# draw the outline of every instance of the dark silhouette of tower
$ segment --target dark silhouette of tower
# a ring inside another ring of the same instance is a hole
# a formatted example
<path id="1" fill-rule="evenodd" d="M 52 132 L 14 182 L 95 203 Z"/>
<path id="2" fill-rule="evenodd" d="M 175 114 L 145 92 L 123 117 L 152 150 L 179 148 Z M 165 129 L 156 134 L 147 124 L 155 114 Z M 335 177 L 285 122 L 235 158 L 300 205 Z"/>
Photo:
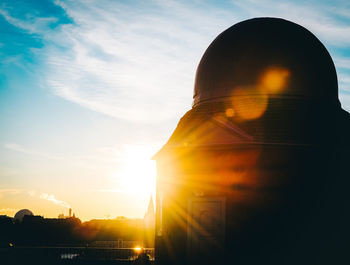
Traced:
<path id="1" fill-rule="evenodd" d="M 350 234 L 349 225 L 350 218 L 348 209 L 349 199 L 347 188 L 350 184 L 348 162 L 350 155 L 350 115 L 340 107 L 336 71 L 332 59 L 324 46 L 312 33 L 297 24 L 279 18 L 258 18 L 241 22 L 224 31 L 213 41 L 205 52 L 199 64 L 196 75 L 192 109 L 184 115 L 168 141 L 154 157 L 157 163 L 156 242 L 156 260 L 158 264 L 344 264 L 350 263 L 347 247 Z"/>
<path id="2" fill-rule="evenodd" d="M 153 217 L 155 212 L 154 210 L 154 207 L 152 195 L 151 194 L 150 199 L 147 210 L 145 217 L 146 219 L 146 216 L 150 216 L 152 219 L 152 215 Z"/>
<path id="3" fill-rule="evenodd" d="M 153 200 L 151 195 L 150 200 L 148 206 L 147 212 L 145 213 L 144 220 L 144 247 L 148 248 L 152 248 L 154 247 L 155 227 L 155 214 Z"/>

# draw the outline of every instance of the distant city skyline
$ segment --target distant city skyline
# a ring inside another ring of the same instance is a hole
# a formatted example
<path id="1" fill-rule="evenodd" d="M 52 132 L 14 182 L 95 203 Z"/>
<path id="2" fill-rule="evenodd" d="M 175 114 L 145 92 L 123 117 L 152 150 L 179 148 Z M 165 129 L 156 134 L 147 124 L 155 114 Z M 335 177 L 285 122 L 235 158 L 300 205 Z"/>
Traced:
<path id="1" fill-rule="evenodd" d="M 0 215 L 13 216 L 18 210 L 26 208 L 46 217 L 56 217 L 72 208 L 77 216 L 83 220 L 120 216 L 143 218 L 150 196 L 155 194 L 155 163 L 150 159 L 165 143 L 182 115 L 191 107 L 193 86 L 196 68 L 204 51 L 217 35 L 237 22 L 254 17 L 263 16 L 281 17 L 297 23 L 312 31 L 328 49 L 335 63 L 338 75 L 340 100 L 343 108 L 350 112 L 350 6 L 348 1 L 259 1 L 132 1 L 44 1 L 4 0 L 0 5 L 0 175 Z"/>
<path id="2" fill-rule="evenodd" d="M 75 213 L 72 208 L 66 209 L 64 207 L 64 210 L 56 216 L 52 216 L 48 217 L 43 215 L 44 214 L 39 214 L 35 213 L 29 209 L 24 208 L 22 209 L 9 209 L 4 208 L 2 212 L 11 212 L 15 211 L 16 212 L 12 215 L 4 214 L 0 213 L 0 217 L 7 217 L 11 218 L 16 219 L 16 216 L 20 215 L 22 220 L 25 215 L 41 216 L 39 217 L 46 218 L 54 218 L 60 219 L 71 218 L 71 217 L 80 219 L 79 217 L 75 215 Z M 155 223 L 155 207 L 152 195 L 151 195 L 146 209 L 145 209 L 143 217 L 135 217 L 135 219 L 143 219 L 150 225 Z M 124 218 L 129 218 L 125 216 L 112 216 L 108 214 L 101 218 L 94 218 L 87 220 L 82 219 L 84 222 L 99 219 L 104 220 L 108 220 Z"/>
<path id="3" fill-rule="evenodd" d="M 144 216 L 140 218 L 140 217 L 135 219 L 144 219 L 145 225 L 148 226 L 153 226 L 154 228 L 155 222 L 155 213 L 154 202 L 152 196 L 151 196 L 149 200 L 147 208 L 144 213 Z M 39 217 L 44 218 L 46 217 L 35 213 L 29 209 L 20 209 L 12 216 L 0 214 L 1 219 L 2 218 L 8 218 L 6 217 L 12 218 L 13 222 L 14 221 L 16 220 L 21 222 L 26 215 Z M 75 213 L 72 208 L 69 208 L 67 214 L 63 212 L 59 214 L 55 217 L 49 217 L 47 218 L 60 219 L 64 219 L 74 217 L 72 218 L 77 218 L 81 219 L 79 217 L 75 215 Z M 102 218 L 100 219 L 102 220 L 123 219 L 128 219 L 127 217 L 123 216 L 117 216 L 113 217 L 109 215 Z M 89 220 L 82 220 L 85 221 L 89 221 L 94 220 L 96 219 L 93 219 Z"/>

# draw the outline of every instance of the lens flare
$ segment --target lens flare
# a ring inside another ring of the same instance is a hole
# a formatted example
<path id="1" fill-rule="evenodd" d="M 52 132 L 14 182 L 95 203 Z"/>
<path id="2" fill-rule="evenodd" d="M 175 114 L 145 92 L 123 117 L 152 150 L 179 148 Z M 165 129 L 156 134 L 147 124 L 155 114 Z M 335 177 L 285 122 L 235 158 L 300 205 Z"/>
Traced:
<path id="1" fill-rule="evenodd" d="M 233 109 L 231 108 L 227 108 L 225 112 L 226 117 L 233 117 L 235 113 Z"/>
<path id="2" fill-rule="evenodd" d="M 271 68 L 267 70 L 266 70 L 261 77 L 260 86 L 260 87 L 263 91 L 267 93 L 272 94 L 278 93 L 285 88 L 288 82 L 290 76 L 290 72 L 288 69 L 282 68 Z"/>
<path id="3" fill-rule="evenodd" d="M 245 120 L 249 120 L 256 119 L 262 116 L 266 110 L 268 105 L 268 95 L 257 89 L 253 88 L 239 87 L 234 92 L 232 98 L 232 105 L 239 118 Z"/>

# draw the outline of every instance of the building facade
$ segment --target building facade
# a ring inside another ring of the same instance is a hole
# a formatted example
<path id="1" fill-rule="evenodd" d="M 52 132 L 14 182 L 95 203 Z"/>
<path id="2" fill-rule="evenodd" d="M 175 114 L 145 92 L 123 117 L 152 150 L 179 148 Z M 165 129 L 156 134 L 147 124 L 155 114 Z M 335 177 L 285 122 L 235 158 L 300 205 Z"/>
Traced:
<path id="1" fill-rule="evenodd" d="M 344 188 L 349 184 L 346 161 L 350 155 L 350 114 L 341 109 L 338 97 L 337 76 L 333 62 L 325 47 L 313 34 L 301 26 L 285 20 L 273 18 L 257 18 L 236 24 L 219 35 L 206 50 L 199 64 L 196 75 L 192 109 L 182 117 L 170 139 L 154 157 L 157 163 L 156 236 L 156 264 L 328 264 L 347 259 L 343 249 L 347 242 L 349 214 L 345 211 L 350 200 Z"/>

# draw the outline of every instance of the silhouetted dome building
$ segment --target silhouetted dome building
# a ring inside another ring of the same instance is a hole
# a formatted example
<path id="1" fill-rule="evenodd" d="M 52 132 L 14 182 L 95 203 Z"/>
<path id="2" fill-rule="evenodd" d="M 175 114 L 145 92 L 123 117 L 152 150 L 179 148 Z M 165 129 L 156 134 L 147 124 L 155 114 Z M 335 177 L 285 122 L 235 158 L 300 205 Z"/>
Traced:
<path id="1" fill-rule="evenodd" d="M 277 69 L 274 74 L 277 82 L 289 79 L 283 88 L 275 87 L 277 91 L 273 91 L 275 83 L 266 91 L 270 96 L 306 98 L 315 101 L 321 100 L 335 104 L 339 104 L 338 99 L 337 74 L 332 59 L 324 46 L 311 32 L 296 24 L 282 19 L 270 18 L 244 21 L 233 26 L 221 33 L 210 45 L 204 54 L 197 69 L 194 91 L 194 106 L 210 101 L 222 101 L 234 96 L 236 89 L 248 90 L 247 94 L 265 92 L 263 91 L 249 90 L 256 87 L 267 70 Z"/>
<path id="2" fill-rule="evenodd" d="M 186 145 L 199 144 L 197 140 L 186 139 L 178 135 L 199 126 L 203 121 L 212 120 L 213 113 L 218 114 L 215 119 L 229 127 L 236 127 L 250 135 L 250 143 L 303 145 L 324 143 L 323 135 L 331 134 L 327 130 L 334 130 L 334 112 L 340 112 L 340 103 L 338 97 L 338 88 L 336 71 L 332 60 L 328 52 L 321 42 L 311 32 L 296 24 L 282 19 L 270 18 L 263 18 L 244 21 L 231 27 L 219 35 L 210 45 L 204 54 L 199 64 L 195 79 L 193 108 L 182 118 L 177 128 L 164 148 Z"/>
<path id="3" fill-rule="evenodd" d="M 26 216 L 33 216 L 33 212 L 27 209 L 23 209 L 19 211 L 14 215 L 14 218 L 15 222 L 22 222 L 25 215 Z"/>
<path id="4" fill-rule="evenodd" d="M 348 206 L 350 202 L 347 189 L 350 183 L 347 165 L 350 154 L 350 115 L 340 107 L 336 71 L 332 59 L 324 46 L 311 32 L 297 24 L 278 18 L 257 18 L 238 23 L 221 33 L 210 45 L 201 59 L 196 74 L 192 108 L 181 119 L 168 141 L 154 157 L 157 163 L 156 239 L 156 261 L 160 264 L 316 264 L 344 263 L 344 259 L 348 260 L 345 247 L 350 236 Z"/>

